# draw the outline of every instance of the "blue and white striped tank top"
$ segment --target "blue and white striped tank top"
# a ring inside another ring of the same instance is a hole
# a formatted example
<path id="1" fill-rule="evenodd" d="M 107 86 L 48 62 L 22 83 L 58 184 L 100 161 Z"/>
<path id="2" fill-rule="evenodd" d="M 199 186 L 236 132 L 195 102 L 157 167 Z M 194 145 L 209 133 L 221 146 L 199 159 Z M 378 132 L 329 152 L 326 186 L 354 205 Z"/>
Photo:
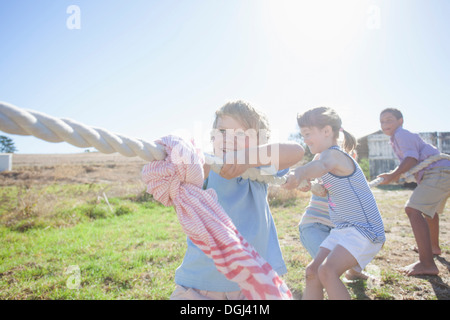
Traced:
<path id="1" fill-rule="evenodd" d="M 336 228 L 340 229 L 348 227 L 354 227 L 366 237 L 374 243 L 383 243 L 385 239 L 384 225 L 373 194 L 363 173 L 357 162 L 349 155 L 337 146 L 333 146 L 329 149 L 334 149 L 344 153 L 352 160 L 355 166 L 354 172 L 347 176 L 337 176 L 329 172 L 322 177 L 323 183 L 328 192 L 329 209 L 330 217 Z"/>

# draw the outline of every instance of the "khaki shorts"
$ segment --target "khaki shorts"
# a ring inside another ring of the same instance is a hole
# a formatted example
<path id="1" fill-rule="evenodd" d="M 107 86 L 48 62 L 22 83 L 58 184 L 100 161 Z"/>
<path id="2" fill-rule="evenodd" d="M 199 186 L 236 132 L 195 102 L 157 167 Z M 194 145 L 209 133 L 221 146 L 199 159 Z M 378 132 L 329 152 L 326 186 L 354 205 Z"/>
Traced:
<path id="1" fill-rule="evenodd" d="M 444 210 L 446 202 L 450 195 L 450 167 L 436 167 L 425 172 L 421 181 L 413 192 L 405 207 L 413 208 L 420 211 L 433 219 L 435 213 L 441 214 Z"/>
<path id="2" fill-rule="evenodd" d="M 221 292 L 209 291 L 192 288 L 185 287 L 180 285 L 176 285 L 176 288 L 170 297 L 170 300 L 246 300 L 246 298 L 242 292 L 243 291 Z"/>

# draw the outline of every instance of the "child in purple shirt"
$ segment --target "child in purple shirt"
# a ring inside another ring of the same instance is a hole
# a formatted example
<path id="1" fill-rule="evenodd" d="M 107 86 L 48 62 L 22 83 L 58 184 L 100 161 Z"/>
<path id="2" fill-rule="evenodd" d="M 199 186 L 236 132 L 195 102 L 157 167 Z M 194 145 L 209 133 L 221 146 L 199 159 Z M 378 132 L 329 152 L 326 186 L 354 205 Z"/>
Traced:
<path id="1" fill-rule="evenodd" d="M 411 223 L 419 254 L 419 261 L 407 266 L 403 270 L 409 275 L 436 275 L 439 271 L 433 259 L 433 254 L 440 255 L 441 251 L 439 244 L 439 219 L 438 214 L 443 212 L 447 200 L 450 195 L 450 160 L 442 159 L 431 164 L 416 174 L 416 180 L 418 184 L 405 206 L 405 210 Z M 380 123 L 383 132 L 390 137 L 390 143 L 394 152 L 400 161 L 399 166 L 391 172 L 378 175 L 384 179 L 382 185 L 397 181 L 403 173 L 408 171 L 425 159 L 440 153 L 438 149 L 422 140 L 420 136 L 403 129 L 403 117 L 400 111 L 394 108 L 389 108 L 382 111 L 380 115 Z"/>

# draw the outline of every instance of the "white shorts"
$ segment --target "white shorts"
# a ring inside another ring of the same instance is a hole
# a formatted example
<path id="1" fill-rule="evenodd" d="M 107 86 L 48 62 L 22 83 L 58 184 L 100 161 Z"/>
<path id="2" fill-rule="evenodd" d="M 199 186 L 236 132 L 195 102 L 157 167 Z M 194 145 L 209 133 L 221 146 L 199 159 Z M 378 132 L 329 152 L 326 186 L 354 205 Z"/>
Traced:
<path id="1" fill-rule="evenodd" d="M 361 269 L 364 269 L 381 249 L 384 243 L 374 243 L 360 233 L 357 229 L 352 227 L 347 228 L 339 229 L 335 228 L 331 230 L 330 235 L 321 243 L 320 247 L 323 247 L 331 251 L 338 245 L 344 247 L 357 261 Z"/>

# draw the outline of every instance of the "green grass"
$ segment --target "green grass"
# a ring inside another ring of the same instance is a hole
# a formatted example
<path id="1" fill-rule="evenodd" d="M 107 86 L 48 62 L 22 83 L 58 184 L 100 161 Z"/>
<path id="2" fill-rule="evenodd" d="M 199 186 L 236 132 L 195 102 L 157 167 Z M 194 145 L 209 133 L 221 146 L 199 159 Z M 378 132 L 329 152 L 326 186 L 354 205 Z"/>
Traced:
<path id="1" fill-rule="evenodd" d="M 2 243 L 0 250 L 0 299 L 167 299 L 174 288 L 173 278 L 175 270 L 181 262 L 185 249 L 185 236 L 180 227 L 173 209 L 164 207 L 155 203 L 132 203 L 128 200 L 112 199 L 111 205 L 117 209 L 113 212 L 103 205 L 81 205 L 69 210 L 69 215 L 85 215 L 86 219 L 78 221 L 75 226 L 63 228 L 50 226 L 28 229 L 24 231 L 13 230 L 4 226 L 0 226 L 0 236 Z M 79 279 L 79 288 L 73 288 Z"/>
<path id="2" fill-rule="evenodd" d="M 186 237 L 180 226 L 173 208 L 167 208 L 156 202 L 147 193 L 108 198 L 109 206 L 103 197 L 104 185 L 54 185 L 29 188 L 25 187 L 5 187 L 0 189 L 0 299 L 56 299 L 111 300 L 126 299 L 159 300 L 168 299 L 175 288 L 174 277 L 176 268 L 181 264 L 186 248 Z M 347 285 L 353 299 L 380 299 L 384 300 L 425 298 L 430 299 L 448 299 L 448 273 L 438 277 L 410 278 L 395 271 L 396 258 L 404 254 L 404 243 L 413 243 L 413 237 L 402 208 L 408 194 L 395 190 L 387 190 L 378 192 L 377 201 L 385 219 L 389 240 L 381 253 L 373 260 L 380 282 L 374 285 L 367 281 L 358 280 Z M 269 198 L 288 272 L 283 278 L 297 299 L 301 298 L 305 286 L 304 271 L 311 258 L 300 243 L 298 232 L 298 222 L 309 200 L 309 195 L 296 193 L 283 194 L 277 189 L 269 194 Z M 448 242 L 442 241 L 442 248 L 448 253 Z M 446 263 L 445 257 L 440 260 L 442 264 Z M 443 223 L 446 217 L 444 212 Z"/>

